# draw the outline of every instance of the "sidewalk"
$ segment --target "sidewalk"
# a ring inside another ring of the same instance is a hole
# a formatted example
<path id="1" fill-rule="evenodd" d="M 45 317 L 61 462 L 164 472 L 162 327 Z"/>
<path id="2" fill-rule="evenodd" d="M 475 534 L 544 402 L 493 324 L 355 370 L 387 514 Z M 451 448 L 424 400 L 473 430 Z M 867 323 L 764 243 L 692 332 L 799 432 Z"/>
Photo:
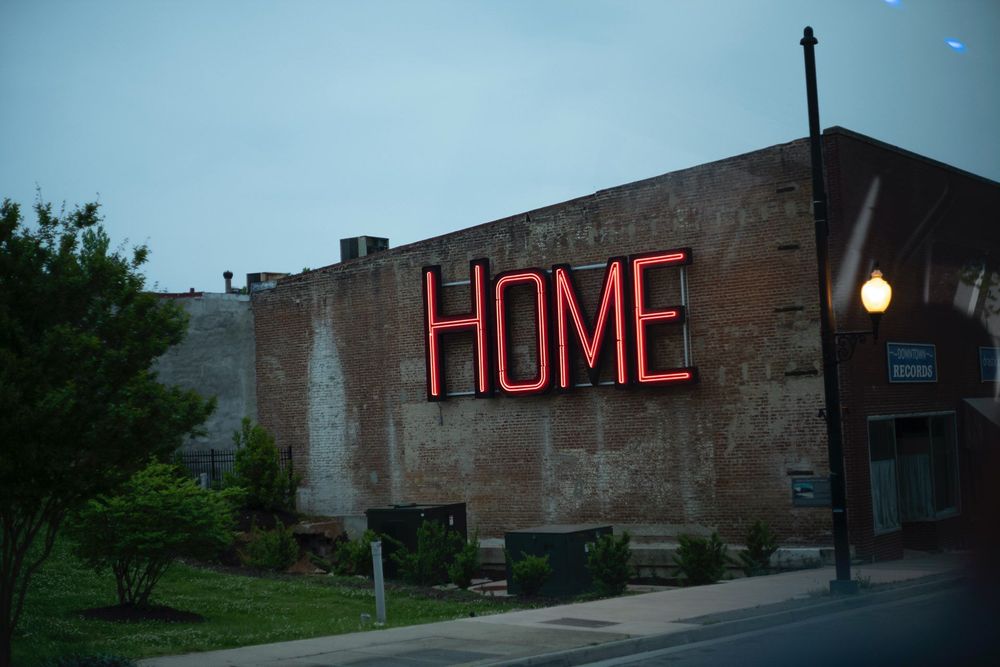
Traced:
<path id="1" fill-rule="evenodd" d="M 371 667 L 378 665 L 445 665 L 514 663 L 523 664 L 581 664 L 627 651 L 631 642 L 647 647 L 694 640 L 695 633 L 710 629 L 715 636 L 723 636 L 727 624 L 707 625 L 694 621 L 698 618 L 813 597 L 820 603 L 831 599 L 818 597 L 835 575 L 832 566 L 762 577 L 739 579 L 713 585 L 678 589 L 466 619 L 193 654 L 148 659 L 139 663 L 145 667 L 248 667 L 344 665 Z M 854 575 L 875 584 L 897 583 L 960 574 L 965 563 L 959 554 L 934 554 L 901 560 L 853 567 Z"/>

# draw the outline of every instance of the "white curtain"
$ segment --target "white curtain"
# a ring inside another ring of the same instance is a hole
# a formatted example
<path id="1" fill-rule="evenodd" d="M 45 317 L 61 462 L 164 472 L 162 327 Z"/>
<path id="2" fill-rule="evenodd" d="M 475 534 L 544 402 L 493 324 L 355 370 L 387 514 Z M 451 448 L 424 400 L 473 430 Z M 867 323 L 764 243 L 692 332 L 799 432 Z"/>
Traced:
<path id="1" fill-rule="evenodd" d="M 901 479 L 900 490 L 901 517 L 905 521 L 910 521 L 934 518 L 933 496 L 930 457 L 926 454 L 903 455 L 899 459 L 899 466 Z"/>
<path id="2" fill-rule="evenodd" d="M 891 459 L 871 462 L 872 477 L 873 507 L 875 530 L 879 532 L 900 528 L 895 460 Z"/>

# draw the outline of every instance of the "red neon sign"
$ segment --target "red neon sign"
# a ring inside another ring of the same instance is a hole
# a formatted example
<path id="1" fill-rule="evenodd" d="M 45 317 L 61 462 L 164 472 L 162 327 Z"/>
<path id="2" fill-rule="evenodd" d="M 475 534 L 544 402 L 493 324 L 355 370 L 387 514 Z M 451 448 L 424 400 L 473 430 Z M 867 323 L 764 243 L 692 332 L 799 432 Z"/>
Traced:
<path id="1" fill-rule="evenodd" d="M 537 268 L 499 274 L 495 279 L 494 284 L 495 312 L 496 322 L 495 332 L 498 385 L 503 392 L 510 395 L 525 395 L 541 393 L 548 390 L 551 384 L 552 376 L 549 347 L 548 298 L 548 276 Z M 527 380 L 515 380 L 512 376 L 510 365 L 508 320 L 508 309 L 506 303 L 506 292 L 512 286 L 526 284 L 534 287 L 535 295 L 537 370 L 535 376 Z"/>
<path id="2" fill-rule="evenodd" d="M 626 344 L 626 319 L 625 258 L 612 258 L 607 261 L 600 300 L 593 329 L 589 326 L 578 300 L 571 269 L 568 265 L 555 265 L 552 274 L 555 287 L 555 302 L 559 376 L 558 385 L 561 390 L 571 389 L 573 385 L 571 354 L 574 342 L 578 343 L 583 355 L 591 383 L 596 387 L 599 383 L 601 353 L 609 319 L 614 319 L 614 346 L 616 357 L 615 384 L 624 386 L 629 380 Z M 570 332 L 571 322 L 576 335 L 571 339 Z"/>
<path id="3" fill-rule="evenodd" d="M 424 321 L 428 401 L 444 400 L 447 394 L 442 336 L 472 331 L 474 340 L 474 396 L 488 397 L 494 394 L 494 372 L 489 349 L 495 349 L 495 379 L 501 390 L 507 395 L 527 395 L 545 392 L 554 384 L 563 391 L 573 388 L 572 351 L 579 348 L 592 384 L 599 384 L 602 354 L 610 335 L 616 359 L 614 375 L 616 385 L 665 386 L 697 382 L 697 368 L 691 365 L 665 369 L 654 369 L 650 359 L 654 325 L 686 323 L 685 305 L 656 308 L 649 306 L 647 291 L 649 270 L 662 267 L 683 267 L 691 263 L 691 251 L 687 248 L 608 259 L 595 318 L 591 327 L 578 298 L 572 269 L 566 264 L 554 265 L 550 276 L 536 268 L 500 273 L 492 282 L 492 300 L 487 297 L 490 281 L 488 259 L 470 261 L 470 312 L 457 315 L 443 315 L 440 266 L 428 266 L 423 268 Z M 526 285 L 534 290 L 536 373 L 528 379 L 513 377 L 509 332 L 510 316 L 507 293 L 511 287 Z M 685 328 L 685 364 L 689 363 Z M 686 297 L 682 272 L 682 297 Z"/>
<path id="4" fill-rule="evenodd" d="M 636 382 L 645 385 L 662 385 L 691 382 L 696 378 L 695 369 L 687 367 L 654 371 L 649 364 L 649 342 L 648 327 L 653 324 L 670 323 L 684 323 L 684 306 L 677 306 L 656 310 L 648 308 L 646 304 L 646 271 L 655 267 L 686 265 L 690 263 L 690 251 L 685 249 L 656 253 L 650 253 L 630 257 L 633 293 L 634 324 L 636 371 Z"/>
<path id="5" fill-rule="evenodd" d="M 465 314 L 446 316 L 441 313 L 441 283 L 440 266 L 423 267 L 424 310 L 426 349 L 427 384 L 428 401 L 443 400 L 446 394 L 444 372 L 444 357 L 441 341 L 442 335 L 470 330 L 474 332 L 475 376 L 475 397 L 487 397 L 493 394 L 490 366 L 488 336 L 487 286 L 489 282 L 489 262 L 485 259 L 477 259 L 470 262 L 470 290 L 471 312 Z"/>

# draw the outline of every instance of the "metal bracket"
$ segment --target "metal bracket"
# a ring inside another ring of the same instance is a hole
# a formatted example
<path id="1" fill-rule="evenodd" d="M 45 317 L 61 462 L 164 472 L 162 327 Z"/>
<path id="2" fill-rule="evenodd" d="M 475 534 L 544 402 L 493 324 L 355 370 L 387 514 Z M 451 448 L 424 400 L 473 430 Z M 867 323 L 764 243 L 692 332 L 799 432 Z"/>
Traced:
<path id="1" fill-rule="evenodd" d="M 849 361 L 853 356 L 858 343 L 864 343 L 868 337 L 874 335 L 873 331 L 849 331 L 845 332 L 836 332 L 833 334 L 835 339 L 835 358 L 830 360 L 826 360 L 826 366 L 830 367 L 834 367 L 841 363 Z"/>

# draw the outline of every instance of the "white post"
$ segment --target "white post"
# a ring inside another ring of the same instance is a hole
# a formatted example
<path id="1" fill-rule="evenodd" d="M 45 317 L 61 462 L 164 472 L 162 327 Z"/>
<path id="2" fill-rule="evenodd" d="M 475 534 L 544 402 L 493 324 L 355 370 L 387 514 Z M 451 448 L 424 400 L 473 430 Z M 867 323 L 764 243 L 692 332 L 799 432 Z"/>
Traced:
<path id="1" fill-rule="evenodd" d="M 385 595 L 384 588 L 382 558 L 382 546 L 380 541 L 371 542 L 371 549 L 373 565 L 373 574 L 375 590 L 376 604 L 376 626 L 384 626 L 386 622 Z"/>

